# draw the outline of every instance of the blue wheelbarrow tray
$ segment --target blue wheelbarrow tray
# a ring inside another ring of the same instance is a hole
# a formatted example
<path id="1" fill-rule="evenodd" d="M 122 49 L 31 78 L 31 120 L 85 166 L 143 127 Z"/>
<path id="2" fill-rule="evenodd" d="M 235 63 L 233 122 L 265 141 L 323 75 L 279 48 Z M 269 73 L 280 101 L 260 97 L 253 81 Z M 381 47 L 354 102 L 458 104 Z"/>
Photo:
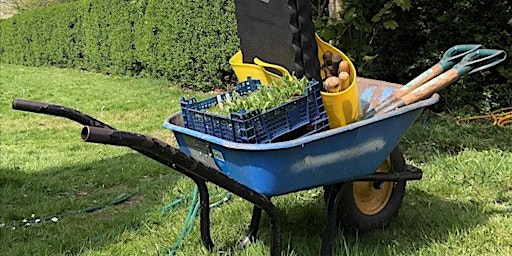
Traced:
<path id="1" fill-rule="evenodd" d="M 240 183 L 266 196 L 275 196 L 321 186 L 345 182 L 373 174 L 385 160 L 400 140 L 403 135 L 420 114 L 425 107 L 436 103 L 439 99 L 439 95 L 435 94 L 429 98 L 378 116 L 356 122 L 348 125 L 287 141 L 274 143 L 256 144 L 236 143 L 192 130 L 184 127 L 181 112 L 174 113 L 164 121 L 164 127 L 173 131 L 181 151 L 208 166 L 218 170 Z M 358 87 L 363 113 L 386 98 L 401 85 L 372 79 L 358 78 Z"/>

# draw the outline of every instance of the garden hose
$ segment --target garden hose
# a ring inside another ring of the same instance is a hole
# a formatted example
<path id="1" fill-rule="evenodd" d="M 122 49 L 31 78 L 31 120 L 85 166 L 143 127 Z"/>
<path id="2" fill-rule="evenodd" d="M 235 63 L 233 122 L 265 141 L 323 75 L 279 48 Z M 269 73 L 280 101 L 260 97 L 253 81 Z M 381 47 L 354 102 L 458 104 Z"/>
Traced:
<path id="1" fill-rule="evenodd" d="M 168 255 L 170 256 L 174 255 L 176 251 L 179 247 L 183 241 L 186 235 L 192 230 L 194 222 L 194 218 L 196 215 L 200 205 L 200 202 L 198 202 L 198 189 L 196 185 L 193 193 L 192 200 L 190 204 L 189 211 L 179 235 L 178 238 L 174 244 L 171 249 L 169 249 Z M 172 205 L 176 205 L 177 203 L 175 204 L 171 203 Z M 182 198 L 179 199 L 175 201 L 178 201 Z"/>
<path id="2" fill-rule="evenodd" d="M 456 122 L 459 126 L 463 122 L 465 122 L 473 120 L 484 119 L 492 118 L 493 120 L 493 125 L 496 125 L 500 127 L 504 127 L 508 126 L 512 124 L 512 106 L 510 107 L 502 108 L 491 112 L 491 113 L 487 115 L 475 116 L 465 118 L 461 118 L 456 121 Z"/>
<path id="3" fill-rule="evenodd" d="M 198 211 L 200 207 L 200 202 L 198 199 L 198 188 L 199 187 L 195 186 L 194 191 L 192 195 L 188 194 L 183 196 L 179 198 L 162 208 L 162 215 L 167 216 L 172 208 L 181 202 L 191 197 L 193 198 L 189 206 L 189 211 L 183 225 L 179 235 L 172 248 L 168 250 L 168 256 L 173 256 L 177 250 L 184 240 L 187 234 L 190 233 L 194 225 L 194 221 L 197 216 Z M 209 205 L 209 209 L 217 207 L 230 200 L 231 198 L 231 193 L 225 193 L 222 199 Z"/>
<path id="4" fill-rule="evenodd" d="M 70 215 L 86 213 L 91 213 L 109 207 L 107 206 L 112 206 L 120 204 L 129 200 L 136 194 L 138 193 L 138 190 L 128 195 L 124 195 L 115 200 L 105 204 L 86 208 L 85 209 L 66 212 L 45 217 L 37 218 L 33 213 L 30 220 L 25 219 L 22 221 L 16 221 L 10 224 L 0 224 L 0 227 L 4 227 L 12 229 L 23 226 L 27 227 L 32 225 L 50 221 L 57 222 L 61 218 Z"/>

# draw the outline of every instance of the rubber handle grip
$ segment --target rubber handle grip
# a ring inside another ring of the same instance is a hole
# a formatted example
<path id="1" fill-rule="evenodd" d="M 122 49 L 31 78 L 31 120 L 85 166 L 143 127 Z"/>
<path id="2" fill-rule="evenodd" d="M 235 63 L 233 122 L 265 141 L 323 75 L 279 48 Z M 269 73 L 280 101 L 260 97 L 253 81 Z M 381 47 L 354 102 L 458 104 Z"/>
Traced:
<path id="1" fill-rule="evenodd" d="M 97 127 L 104 127 L 114 129 L 113 127 L 103 122 L 92 117 L 77 110 L 63 106 L 40 102 L 21 99 L 14 99 L 12 103 L 12 109 L 30 112 L 62 117 L 69 119 L 83 125 L 87 125 Z"/>
<path id="2" fill-rule="evenodd" d="M 42 102 L 32 101 L 20 99 L 14 99 L 12 103 L 12 109 L 20 110 L 25 111 L 37 113 L 39 113 L 44 112 L 41 110 L 48 108 L 51 104 L 46 103 Z"/>

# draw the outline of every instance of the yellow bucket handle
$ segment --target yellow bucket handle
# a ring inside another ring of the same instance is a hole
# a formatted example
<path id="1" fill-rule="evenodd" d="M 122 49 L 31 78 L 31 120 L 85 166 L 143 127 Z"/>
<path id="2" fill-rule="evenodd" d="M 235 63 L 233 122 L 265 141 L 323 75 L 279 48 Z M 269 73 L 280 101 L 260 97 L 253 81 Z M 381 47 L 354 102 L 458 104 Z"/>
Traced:
<path id="1" fill-rule="evenodd" d="M 267 67 L 275 69 L 281 73 L 281 76 L 286 77 L 288 77 L 288 79 L 291 79 L 291 76 L 287 69 L 281 66 L 268 63 L 265 62 L 261 60 L 256 57 L 253 61 L 254 61 L 255 64 L 264 68 L 265 67 Z M 266 72 L 268 72 L 267 70 Z"/>

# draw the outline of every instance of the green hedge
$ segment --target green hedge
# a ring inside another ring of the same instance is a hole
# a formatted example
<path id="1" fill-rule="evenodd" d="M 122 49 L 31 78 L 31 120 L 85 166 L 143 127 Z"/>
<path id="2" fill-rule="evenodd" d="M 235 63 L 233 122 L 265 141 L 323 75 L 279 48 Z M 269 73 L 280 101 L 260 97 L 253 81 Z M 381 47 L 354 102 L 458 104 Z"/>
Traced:
<path id="1" fill-rule="evenodd" d="M 49 65 L 74 68 L 106 73 L 164 78 L 174 83 L 196 90 L 209 90 L 231 84 L 235 79 L 228 60 L 239 48 L 237 33 L 233 0 L 135 0 L 83 0 L 24 13 L 0 22 L 0 60 L 3 62 L 35 66 Z M 393 30 L 376 26 L 361 35 L 359 46 L 370 56 L 377 56 L 363 66 L 359 62 L 360 75 L 400 83 L 405 83 L 438 61 L 444 51 L 453 45 L 465 43 L 479 43 L 485 47 L 503 49 L 512 54 L 512 8 L 508 1 L 444 0 L 411 1 L 411 8 L 406 11 L 398 11 L 392 8 L 390 16 L 399 26 Z M 443 110 L 455 109 L 469 105 L 482 112 L 512 105 L 512 62 L 510 57 L 497 68 L 470 75 L 441 92 L 441 102 L 433 107 Z M 344 1 L 365 9 L 360 12 L 368 22 L 381 10 L 383 1 L 373 2 Z M 343 25 L 355 23 L 351 15 L 346 22 L 335 23 L 334 31 L 344 31 Z M 357 52 L 342 45 L 337 46 L 348 53 Z M 348 29 L 356 35 L 358 26 L 354 25 Z"/>
<path id="2" fill-rule="evenodd" d="M 209 90 L 234 81 L 234 76 L 228 61 L 239 47 L 239 41 L 236 35 L 236 24 L 233 1 L 219 0 L 214 1 L 202 0 L 146 0 L 130 1 L 108 0 L 87 0 L 63 4 L 20 14 L 9 19 L 0 21 L 0 57 L 2 62 L 34 66 L 42 66 L 49 65 L 81 69 L 112 74 L 143 76 L 167 79 L 183 86 L 198 90 Z"/>

